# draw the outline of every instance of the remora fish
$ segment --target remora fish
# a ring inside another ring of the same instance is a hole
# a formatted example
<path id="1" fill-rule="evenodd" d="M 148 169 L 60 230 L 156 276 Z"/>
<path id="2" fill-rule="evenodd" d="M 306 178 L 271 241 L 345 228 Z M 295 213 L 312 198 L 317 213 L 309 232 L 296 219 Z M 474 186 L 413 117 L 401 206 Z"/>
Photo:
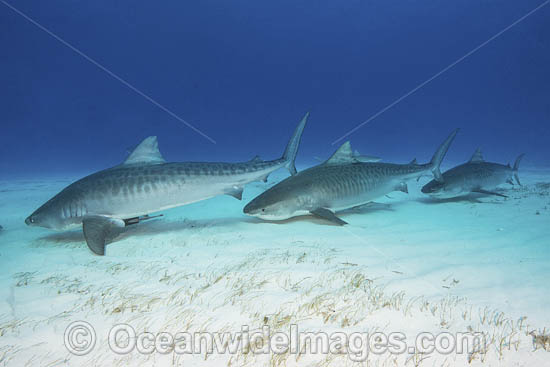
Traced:
<path id="1" fill-rule="evenodd" d="M 156 136 L 151 136 L 142 141 L 122 164 L 87 176 L 69 185 L 39 208 L 24 221 L 28 225 L 63 230 L 82 224 L 85 238 L 88 246 L 95 254 L 105 255 L 105 241 L 113 227 L 121 227 L 151 218 L 146 214 L 183 205 L 225 194 L 241 199 L 244 185 L 255 180 L 266 180 L 268 175 L 279 168 L 286 167 L 292 175 L 296 173 L 295 160 L 302 133 L 309 115 L 307 113 L 298 125 L 281 158 L 276 160 L 264 161 L 257 157 L 248 162 L 236 163 L 210 162 L 184 162 L 166 163 L 159 151 Z"/>
<path id="2" fill-rule="evenodd" d="M 349 142 L 344 143 L 326 162 L 303 171 L 282 181 L 258 196 L 245 206 L 244 213 L 253 216 L 268 220 L 282 220 L 297 216 L 311 214 L 341 225 L 347 223 L 336 216 L 334 212 L 362 205 L 396 190 L 408 192 L 406 181 L 426 174 L 431 171 L 437 179 L 441 179 L 440 165 L 450 145 L 457 133 L 458 129 L 451 133 L 438 149 L 429 163 L 423 164 L 417 164 L 415 159 L 410 164 L 368 163 L 357 160 Z"/>
<path id="3" fill-rule="evenodd" d="M 356 150 L 353 152 L 353 156 L 354 160 L 362 162 L 378 162 L 382 160 L 380 157 L 367 155 L 362 155 Z M 314 159 L 320 162 L 324 162 L 323 161 L 322 159 L 318 157 L 314 157 Z"/>
<path id="4" fill-rule="evenodd" d="M 439 198 L 451 198 L 470 194 L 471 192 L 507 197 L 507 196 L 493 191 L 497 186 L 506 182 L 514 185 L 512 178 L 513 176 L 518 184 L 521 185 L 518 175 L 518 170 L 520 162 L 524 155 L 523 153 L 517 158 L 513 166 L 494 163 L 484 161 L 481 151 L 478 148 L 468 162 L 453 168 L 443 173 L 443 181 L 438 181 L 432 180 L 423 187 L 421 191 L 426 194 Z"/>

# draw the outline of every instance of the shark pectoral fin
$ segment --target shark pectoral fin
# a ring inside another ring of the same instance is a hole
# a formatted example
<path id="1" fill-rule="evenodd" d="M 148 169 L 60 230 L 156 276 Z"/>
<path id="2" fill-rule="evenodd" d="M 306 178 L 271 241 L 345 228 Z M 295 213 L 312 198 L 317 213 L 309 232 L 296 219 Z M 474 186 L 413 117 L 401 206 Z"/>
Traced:
<path id="1" fill-rule="evenodd" d="M 324 208 L 318 208 L 309 212 L 312 214 L 318 217 L 329 221 L 335 224 L 340 225 L 344 225 L 348 223 L 344 221 L 336 216 L 331 210 Z"/>
<path id="2" fill-rule="evenodd" d="M 83 232 L 89 249 L 96 254 L 102 256 L 105 254 L 105 242 L 114 227 L 124 227 L 125 225 L 124 220 L 103 216 L 95 215 L 93 216 L 85 216 L 83 219 Z"/>
<path id="3" fill-rule="evenodd" d="M 232 196 L 237 199 L 240 200 L 242 200 L 243 187 L 238 187 L 234 186 L 230 191 L 226 192 L 226 194 Z"/>
<path id="4" fill-rule="evenodd" d="M 502 197 L 507 198 L 509 197 L 506 195 L 481 189 L 474 189 L 476 190 L 472 190 L 472 192 L 484 194 L 489 195 L 493 195 Z"/>

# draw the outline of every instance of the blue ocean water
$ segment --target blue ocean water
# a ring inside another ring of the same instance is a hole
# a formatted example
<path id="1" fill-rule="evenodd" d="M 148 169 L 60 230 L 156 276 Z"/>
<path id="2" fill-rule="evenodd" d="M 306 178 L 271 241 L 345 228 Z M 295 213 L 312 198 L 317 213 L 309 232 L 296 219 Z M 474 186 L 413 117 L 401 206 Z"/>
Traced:
<path id="1" fill-rule="evenodd" d="M 168 160 L 245 160 L 259 153 L 265 159 L 279 156 L 293 128 L 306 110 L 312 113 L 298 159 L 302 164 L 313 164 L 313 156 L 326 157 L 337 147 L 331 143 L 506 28 L 539 5 L 539 1 L 388 2 L 350 1 L 346 3 L 293 1 L 264 2 L 232 1 L 171 2 L 160 5 L 142 1 L 126 2 L 87 2 L 59 1 L 53 4 L 26 0 L 11 5 L 215 140 L 215 145 L 3 4 L 0 11 L 1 77 L 0 101 L 3 125 L 0 167 L 2 174 L 25 175 L 92 171 L 119 163 L 128 149 L 148 135 L 158 135 L 162 151 Z M 463 128 L 447 159 L 462 162 L 479 146 L 491 160 L 507 162 L 522 152 L 528 153 L 523 164 L 538 166 L 548 164 L 550 58 L 548 8 L 541 8 L 349 136 L 350 142 L 362 152 L 379 155 L 389 160 L 428 159 L 436 145 L 452 128 Z"/>

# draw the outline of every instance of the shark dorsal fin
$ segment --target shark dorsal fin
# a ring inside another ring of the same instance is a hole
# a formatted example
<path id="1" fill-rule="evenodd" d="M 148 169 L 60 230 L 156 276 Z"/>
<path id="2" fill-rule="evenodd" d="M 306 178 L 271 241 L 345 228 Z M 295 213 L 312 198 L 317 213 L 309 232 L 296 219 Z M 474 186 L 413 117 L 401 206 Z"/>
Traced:
<path id="1" fill-rule="evenodd" d="M 408 164 L 413 165 L 417 164 L 417 159 L 415 158 Z"/>
<path id="2" fill-rule="evenodd" d="M 149 136 L 142 141 L 132 152 L 123 164 L 155 164 L 166 163 L 160 152 L 158 148 L 158 142 L 156 136 Z"/>
<path id="3" fill-rule="evenodd" d="M 347 141 L 340 146 L 336 151 L 324 164 L 337 164 L 354 163 L 377 162 L 381 160 L 381 158 L 373 156 L 368 156 L 362 155 L 356 150 L 352 151 L 351 145 L 349 141 Z"/>
<path id="4" fill-rule="evenodd" d="M 478 147 L 472 156 L 469 162 L 471 163 L 475 163 L 484 162 L 484 159 L 481 151 Z"/>
<path id="5" fill-rule="evenodd" d="M 350 142 L 346 140 L 346 142 L 342 144 L 328 160 L 323 164 L 337 164 L 352 163 L 357 161 L 354 158 L 353 151 L 352 151 Z"/>

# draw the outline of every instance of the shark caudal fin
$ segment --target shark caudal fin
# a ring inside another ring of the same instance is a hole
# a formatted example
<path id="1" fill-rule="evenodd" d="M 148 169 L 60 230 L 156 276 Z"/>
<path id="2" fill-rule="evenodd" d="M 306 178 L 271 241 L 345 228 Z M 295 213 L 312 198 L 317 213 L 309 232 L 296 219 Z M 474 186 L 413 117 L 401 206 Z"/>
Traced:
<path id="1" fill-rule="evenodd" d="M 521 161 L 525 154 L 520 154 L 516 159 L 513 168 L 514 177 L 518 185 L 522 186 L 522 185 L 519 179 L 518 173 L 519 165 Z"/>
<path id="2" fill-rule="evenodd" d="M 457 133 L 458 133 L 459 129 L 455 129 L 440 146 L 435 153 L 432 158 L 430 162 L 431 169 L 436 181 L 442 182 L 443 178 L 440 169 L 440 165 Z"/>
<path id="3" fill-rule="evenodd" d="M 305 115 L 296 128 L 293 135 L 289 141 L 286 148 L 282 158 L 286 163 L 285 167 L 288 169 L 291 175 L 295 175 L 297 172 L 295 165 L 295 160 L 298 149 L 301 139 L 302 134 L 306 124 L 309 116 L 309 112 L 305 114 Z"/>

